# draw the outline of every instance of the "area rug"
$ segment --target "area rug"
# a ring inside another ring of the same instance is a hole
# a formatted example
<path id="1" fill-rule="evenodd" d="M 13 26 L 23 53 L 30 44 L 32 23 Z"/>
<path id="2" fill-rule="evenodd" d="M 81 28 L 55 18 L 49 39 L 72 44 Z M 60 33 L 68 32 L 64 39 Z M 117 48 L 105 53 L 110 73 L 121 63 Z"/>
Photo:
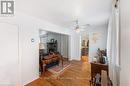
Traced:
<path id="1" fill-rule="evenodd" d="M 53 74 L 52 76 L 56 77 L 60 75 L 58 74 L 62 74 L 66 69 L 70 67 L 71 64 L 68 62 L 64 62 L 62 67 L 62 65 L 61 61 L 58 67 L 58 64 L 57 66 L 53 66 L 53 67 L 46 69 Z"/>

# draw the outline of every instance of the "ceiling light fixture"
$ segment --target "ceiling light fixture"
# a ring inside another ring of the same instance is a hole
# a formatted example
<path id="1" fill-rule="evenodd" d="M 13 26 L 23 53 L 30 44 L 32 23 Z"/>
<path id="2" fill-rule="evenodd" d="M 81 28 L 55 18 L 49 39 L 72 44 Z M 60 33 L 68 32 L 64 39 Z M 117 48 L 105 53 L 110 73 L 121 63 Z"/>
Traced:
<path id="1" fill-rule="evenodd" d="M 80 31 L 80 29 L 78 25 L 77 25 L 75 29 L 76 33 L 79 33 Z"/>
<path id="2" fill-rule="evenodd" d="M 78 19 L 77 20 L 73 22 L 75 22 L 74 29 L 74 31 L 77 33 L 79 33 L 86 30 L 86 29 L 92 25 L 88 24 L 80 25 Z"/>
<path id="3" fill-rule="evenodd" d="M 77 34 L 78 32 L 79 34 L 80 30 L 79 24 L 77 19 L 76 21 L 76 25 L 75 30 Z"/>

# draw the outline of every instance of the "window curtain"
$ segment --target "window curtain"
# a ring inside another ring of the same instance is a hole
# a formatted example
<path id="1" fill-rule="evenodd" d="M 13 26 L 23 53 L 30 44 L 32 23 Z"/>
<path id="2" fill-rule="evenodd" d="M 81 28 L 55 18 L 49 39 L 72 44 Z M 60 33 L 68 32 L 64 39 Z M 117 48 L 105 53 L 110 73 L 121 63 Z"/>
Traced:
<path id="1" fill-rule="evenodd" d="M 118 9 L 117 9 L 114 7 L 113 6 L 112 13 L 111 18 L 110 18 L 108 26 L 108 30 L 107 45 L 107 56 L 109 59 L 109 76 L 112 81 L 113 85 L 114 86 L 119 86 L 119 14 Z"/>

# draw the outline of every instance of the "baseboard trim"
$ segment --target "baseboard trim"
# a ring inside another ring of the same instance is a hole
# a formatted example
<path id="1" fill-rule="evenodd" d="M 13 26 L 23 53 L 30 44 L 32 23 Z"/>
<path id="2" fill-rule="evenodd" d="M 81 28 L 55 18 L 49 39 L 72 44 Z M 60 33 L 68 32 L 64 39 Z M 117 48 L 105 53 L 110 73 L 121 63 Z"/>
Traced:
<path id="1" fill-rule="evenodd" d="M 24 84 L 21 86 L 25 86 L 30 83 L 40 78 L 38 75 L 37 77 L 33 79 L 26 83 L 22 83 Z"/>

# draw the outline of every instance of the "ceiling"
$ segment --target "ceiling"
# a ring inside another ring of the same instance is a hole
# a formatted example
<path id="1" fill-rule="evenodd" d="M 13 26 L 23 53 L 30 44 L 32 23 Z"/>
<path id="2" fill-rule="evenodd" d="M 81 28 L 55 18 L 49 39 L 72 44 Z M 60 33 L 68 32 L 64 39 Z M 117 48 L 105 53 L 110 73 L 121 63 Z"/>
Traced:
<path id="1" fill-rule="evenodd" d="M 48 21 L 57 25 L 59 25 L 66 28 L 69 28 L 73 26 L 75 22 L 73 22 L 77 19 L 79 20 L 79 24 L 83 25 L 84 24 L 97 25 L 101 25 L 106 24 L 110 15 L 111 11 L 111 6 L 112 0 L 16 0 L 16 10 L 37 18 Z"/>

